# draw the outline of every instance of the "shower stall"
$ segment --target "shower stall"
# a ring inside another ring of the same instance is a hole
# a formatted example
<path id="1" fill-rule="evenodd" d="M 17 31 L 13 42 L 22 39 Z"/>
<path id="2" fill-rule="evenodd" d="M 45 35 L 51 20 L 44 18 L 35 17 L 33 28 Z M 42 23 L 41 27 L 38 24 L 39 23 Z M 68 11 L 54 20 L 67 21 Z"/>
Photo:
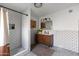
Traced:
<path id="1" fill-rule="evenodd" d="M 15 12 L 11 11 L 9 11 L 9 41 L 11 53 L 11 55 L 13 55 L 19 51 L 17 50 L 21 50 L 19 49 L 23 50 L 22 49 L 21 40 L 22 42 L 21 34 L 22 30 L 21 32 L 22 25 L 21 27 L 22 15 L 19 14 Z"/>
<path id="2" fill-rule="evenodd" d="M 6 35 L 5 34 L 3 36 L 5 35 L 6 37 L 8 37 L 8 38 L 6 38 L 6 43 L 5 44 L 7 44 L 8 43 L 10 48 L 10 54 L 12 56 L 14 55 L 15 56 L 23 55 L 27 53 L 30 51 L 30 10 L 25 11 L 24 13 L 28 14 L 28 16 L 24 14 L 21 13 L 18 13 L 19 12 L 13 11 L 10 9 L 10 10 L 7 8 L 8 12 L 7 16 L 9 17 L 7 19 L 8 19 L 8 22 L 5 23 L 8 23 L 8 26 L 3 26 L 8 28 L 8 30 L 5 30 L 5 32 L 8 32 L 9 35 L 7 36 L 7 34 Z M 7 9 L 2 7 L 0 8 L 0 11 L 1 11 L 1 8 L 3 9 Z M 1 21 L 0 21 L 0 26 L 1 26 Z M 4 19 L 1 19 L 4 20 Z M 4 24 L 7 25 L 7 24 Z M 4 11 L 3 12 L 4 12 Z M 1 16 L 1 15 L 0 16 Z M 6 19 L 5 19 L 6 20 Z M 5 21 L 4 21 L 5 22 Z M 1 28 L 1 27 L 0 27 Z M 4 29 L 4 28 L 3 29 Z M 1 45 L 1 44 L 0 44 Z"/>

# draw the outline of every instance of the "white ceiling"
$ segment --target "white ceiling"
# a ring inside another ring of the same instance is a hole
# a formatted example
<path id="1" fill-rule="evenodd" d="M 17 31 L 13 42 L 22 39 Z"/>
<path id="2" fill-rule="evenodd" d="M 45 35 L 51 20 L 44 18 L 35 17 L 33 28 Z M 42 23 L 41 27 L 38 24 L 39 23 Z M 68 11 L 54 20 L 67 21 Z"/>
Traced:
<path id="1" fill-rule="evenodd" d="M 29 3 L 0 3 L 0 5 L 2 5 L 9 8 L 16 10 L 20 12 L 24 12 L 24 10 L 25 10 L 29 7 Z"/>
<path id="2" fill-rule="evenodd" d="M 43 16 L 47 14 L 53 13 L 60 10 L 71 7 L 72 6 L 79 5 L 79 4 L 75 3 L 77 4 L 69 3 L 43 3 L 43 6 L 40 8 L 35 8 L 32 2 L 32 5 L 31 3 L 0 3 L 0 5 L 2 5 L 6 7 L 8 7 L 15 10 L 22 12 L 23 12 L 27 9 L 28 9 L 30 5 L 31 4 L 32 15 L 36 16 L 40 16 L 38 17 Z"/>
<path id="3" fill-rule="evenodd" d="M 79 4 L 73 4 L 69 3 L 71 4 L 65 3 L 47 3 L 43 4 L 44 5 L 40 8 L 34 8 L 36 7 L 32 6 L 32 11 L 33 15 L 41 16 L 45 16 L 47 14 L 53 13 L 61 10 L 64 9 L 77 5 L 79 5 Z"/>

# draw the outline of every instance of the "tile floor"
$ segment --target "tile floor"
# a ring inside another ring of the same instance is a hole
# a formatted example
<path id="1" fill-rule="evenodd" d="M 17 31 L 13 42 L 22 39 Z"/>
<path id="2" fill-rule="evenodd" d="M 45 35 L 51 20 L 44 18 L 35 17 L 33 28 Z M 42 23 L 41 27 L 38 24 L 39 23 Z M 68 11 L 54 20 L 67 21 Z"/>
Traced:
<path id="1" fill-rule="evenodd" d="M 18 48 L 11 50 L 10 55 L 11 53 L 11 57 L 12 56 L 18 53 L 19 52 L 25 50 L 21 47 L 18 47 Z"/>
<path id="2" fill-rule="evenodd" d="M 79 56 L 79 54 L 68 50 L 66 49 L 55 47 L 52 48 L 56 50 L 55 51 L 52 55 L 53 56 Z M 31 51 L 30 53 L 23 55 L 26 56 L 38 56 Z"/>

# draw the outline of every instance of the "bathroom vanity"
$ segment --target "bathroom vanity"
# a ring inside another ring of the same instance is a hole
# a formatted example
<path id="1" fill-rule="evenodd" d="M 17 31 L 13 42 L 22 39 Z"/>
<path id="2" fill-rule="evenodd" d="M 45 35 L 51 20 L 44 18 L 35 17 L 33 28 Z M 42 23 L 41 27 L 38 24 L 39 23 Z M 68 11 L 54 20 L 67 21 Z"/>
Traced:
<path id="1" fill-rule="evenodd" d="M 49 35 L 41 34 L 36 34 L 36 42 L 39 43 L 46 45 L 50 47 L 54 46 L 53 45 L 53 35 Z"/>
<path id="2" fill-rule="evenodd" d="M 50 17 L 46 17 L 42 18 L 40 22 L 40 26 L 41 32 L 38 32 L 35 36 L 37 44 L 38 43 L 40 43 L 48 46 L 51 47 L 53 46 L 54 38 L 53 40 L 54 34 L 53 36 L 52 31 L 53 23 Z"/>

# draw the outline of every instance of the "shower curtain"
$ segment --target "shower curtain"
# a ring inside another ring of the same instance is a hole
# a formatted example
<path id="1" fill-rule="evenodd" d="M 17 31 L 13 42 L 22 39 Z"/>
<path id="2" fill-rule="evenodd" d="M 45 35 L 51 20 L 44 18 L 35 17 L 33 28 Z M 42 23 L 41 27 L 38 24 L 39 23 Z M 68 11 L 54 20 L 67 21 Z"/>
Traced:
<path id="1" fill-rule="evenodd" d="M 7 51 L 9 50 L 5 50 L 7 45 L 8 45 L 8 41 L 9 33 L 9 28 L 8 15 L 8 10 L 4 8 L 0 7 L 0 55 L 7 55 Z"/>

